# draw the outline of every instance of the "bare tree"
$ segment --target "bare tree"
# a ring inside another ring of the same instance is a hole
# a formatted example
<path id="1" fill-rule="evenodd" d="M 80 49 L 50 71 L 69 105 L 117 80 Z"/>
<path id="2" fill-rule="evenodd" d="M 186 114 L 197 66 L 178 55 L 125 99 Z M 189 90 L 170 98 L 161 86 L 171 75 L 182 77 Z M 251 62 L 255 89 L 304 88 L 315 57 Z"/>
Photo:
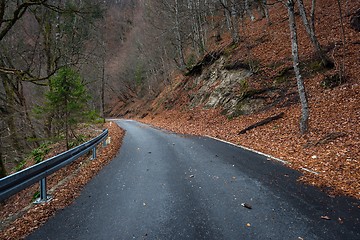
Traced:
<path id="1" fill-rule="evenodd" d="M 240 42 L 239 41 L 239 24 L 238 26 L 239 19 L 239 15 L 238 6 L 235 0 L 229 0 L 231 1 L 225 0 L 219 0 L 224 10 L 226 19 L 228 24 L 228 27 L 231 33 L 233 42 L 236 43 Z"/>
<path id="2" fill-rule="evenodd" d="M 31 6 L 35 6 L 44 5 L 46 4 L 47 0 L 43 0 L 21 1 L 17 1 L 16 5 L 12 4 L 11 1 L 1 0 L 0 1 L 0 41 L 3 39 L 19 20 L 21 19 Z M 9 18 L 5 17 L 9 16 Z"/>
<path id="3" fill-rule="evenodd" d="M 97 14 L 97 4 L 92 4 L 91 1 L 86 2 L 79 0 L 77 5 L 72 1 L 38 0 L 26 0 L 12 1 L 0 0 L 0 102 L 0 120 L 5 131 L 9 133 L 7 137 L 3 139 L 3 150 L 1 160 L 5 158 L 22 159 L 24 153 L 32 147 L 37 146 L 36 140 L 43 135 L 34 124 L 34 119 L 31 115 L 31 109 L 35 103 L 41 103 L 47 81 L 61 66 L 80 65 L 87 53 L 85 47 L 86 41 L 90 41 L 89 30 Z M 34 93 L 30 92 L 35 89 L 31 82 L 41 87 Z M 10 155 L 11 151 L 15 152 Z"/>

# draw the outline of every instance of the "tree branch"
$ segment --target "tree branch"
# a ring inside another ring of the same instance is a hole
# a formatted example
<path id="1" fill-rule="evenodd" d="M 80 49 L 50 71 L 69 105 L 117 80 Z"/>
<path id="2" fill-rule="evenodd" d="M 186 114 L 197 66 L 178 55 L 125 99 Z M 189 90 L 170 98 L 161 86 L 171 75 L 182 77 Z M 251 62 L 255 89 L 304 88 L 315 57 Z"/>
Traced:
<path id="1" fill-rule="evenodd" d="M 0 31 L 0 42 L 12 28 L 15 24 L 24 14 L 30 6 L 39 5 L 45 4 L 44 3 L 48 0 L 29 0 L 19 5 L 16 9 L 13 14 L 13 17 L 8 21 L 6 26 Z M 4 1 L 2 1 L 0 7 L 0 9 L 4 12 L 1 14 L 4 14 L 5 10 L 5 5 Z M 4 22 L 2 18 L 0 18 L 2 23 Z"/>

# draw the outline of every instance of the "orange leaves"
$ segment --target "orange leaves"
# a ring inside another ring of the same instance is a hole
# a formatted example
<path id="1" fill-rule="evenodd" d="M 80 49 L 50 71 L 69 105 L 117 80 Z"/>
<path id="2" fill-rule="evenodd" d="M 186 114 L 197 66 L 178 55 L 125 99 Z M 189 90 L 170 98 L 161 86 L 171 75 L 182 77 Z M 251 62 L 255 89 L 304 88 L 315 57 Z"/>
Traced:
<path id="1" fill-rule="evenodd" d="M 360 198 L 360 174 L 359 167 L 360 159 L 359 140 L 360 136 L 358 116 L 349 105 L 347 100 L 350 98 L 360 104 L 359 94 L 360 85 L 345 88 L 336 88 L 329 92 L 325 92 L 320 89 L 315 81 L 309 81 L 310 99 L 311 106 L 315 104 L 316 110 L 312 109 L 311 114 L 310 133 L 304 136 L 299 135 L 298 122 L 300 110 L 298 106 L 293 105 L 281 110 L 286 112 L 284 118 L 270 124 L 253 129 L 242 135 L 237 134 L 241 129 L 269 116 L 276 114 L 278 110 L 274 109 L 262 113 L 239 117 L 229 121 L 218 109 L 205 110 L 199 107 L 192 110 L 185 111 L 179 107 L 175 107 L 171 110 L 165 111 L 154 116 L 142 119 L 143 122 L 150 123 L 156 126 L 180 133 L 200 135 L 209 135 L 248 147 L 274 156 L 289 161 L 292 167 L 298 169 L 305 167 L 320 174 L 314 177 L 312 173 L 305 172 L 302 180 L 319 187 L 326 186 L 332 188 L 334 192 Z M 334 132 L 343 132 L 347 135 L 316 145 L 312 144 Z"/>

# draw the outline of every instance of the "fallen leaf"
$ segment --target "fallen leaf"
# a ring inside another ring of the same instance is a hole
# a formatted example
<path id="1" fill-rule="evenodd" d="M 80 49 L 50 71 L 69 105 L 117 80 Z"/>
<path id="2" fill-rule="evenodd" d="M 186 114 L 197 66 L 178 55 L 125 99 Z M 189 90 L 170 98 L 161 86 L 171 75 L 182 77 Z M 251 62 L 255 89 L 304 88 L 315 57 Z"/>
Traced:
<path id="1" fill-rule="evenodd" d="M 249 209 L 252 209 L 252 206 L 250 204 L 246 203 L 241 203 L 242 206 Z"/>

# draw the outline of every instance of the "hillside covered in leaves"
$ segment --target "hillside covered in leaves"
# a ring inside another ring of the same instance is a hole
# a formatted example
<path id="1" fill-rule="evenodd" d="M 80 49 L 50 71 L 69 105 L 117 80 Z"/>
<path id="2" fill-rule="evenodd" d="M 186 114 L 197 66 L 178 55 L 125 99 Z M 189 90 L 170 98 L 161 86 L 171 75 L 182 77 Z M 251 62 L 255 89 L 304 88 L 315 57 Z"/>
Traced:
<path id="1" fill-rule="evenodd" d="M 179 74 L 176 70 L 160 94 L 153 98 L 148 96 L 131 98 L 131 101 L 120 101 L 112 105 L 110 114 L 114 116 L 136 118 L 144 122 L 181 133 L 213 136 L 266 153 L 289 162 L 290 167 L 301 170 L 305 168 L 303 180 L 310 184 L 331 189 L 331 193 L 343 194 L 360 198 L 359 172 L 360 120 L 360 101 L 359 70 L 360 35 L 358 25 L 359 4 L 355 1 L 339 2 L 317 1 L 314 19 L 316 35 L 326 56 L 332 64 L 322 65 L 321 60 L 316 56 L 314 48 L 304 26 L 297 6 L 295 6 L 301 72 L 306 88 L 310 112 L 308 133 L 301 134 L 299 130 L 299 121 L 301 113 L 300 103 L 293 65 L 291 42 L 287 7 L 279 3 L 268 1 L 269 20 L 253 9 L 253 19 L 247 15 L 242 19 L 239 28 L 239 41 L 235 43 L 230 31 L 208 39 L 206 52 Z M 243 134 L 238 132 L 269 117 L 279 114 L 283 117 L 265 125 L 254 128 Z M 187 57 L 192 56 L 193 51 L 191 46 L 184 51 Z M 306 9 L 310 13 L 311 1 L 304 1 Z"/>

